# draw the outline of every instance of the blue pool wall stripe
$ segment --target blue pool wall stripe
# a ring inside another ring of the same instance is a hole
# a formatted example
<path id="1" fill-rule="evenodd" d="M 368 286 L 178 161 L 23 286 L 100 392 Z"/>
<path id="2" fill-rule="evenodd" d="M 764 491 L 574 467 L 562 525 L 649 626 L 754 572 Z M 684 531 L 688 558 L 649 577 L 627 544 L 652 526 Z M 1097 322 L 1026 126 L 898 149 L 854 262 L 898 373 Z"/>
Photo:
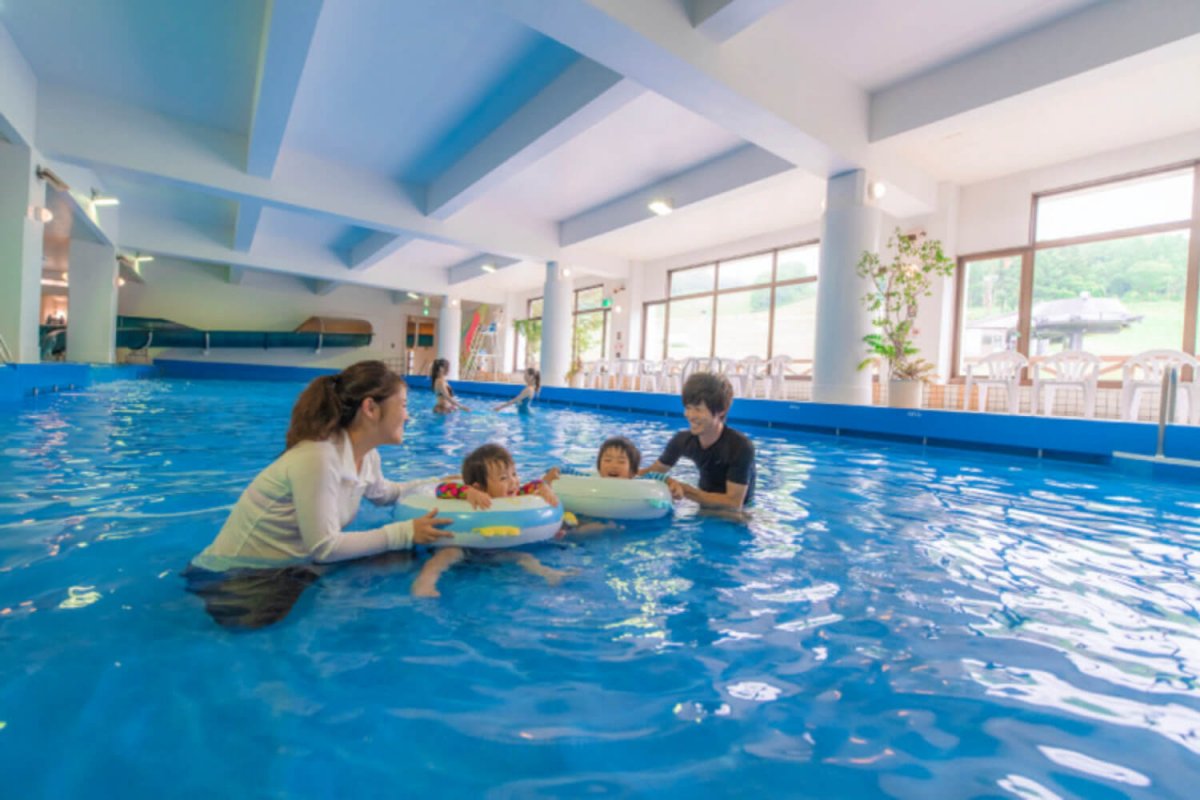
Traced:
<path id="1" fill-rule="evenodd" d="M 1089 461 L 1108 461 L 1114 451 L 1151 455 L 1156 448 L 1157 426 L 1150 423 L 935 410 L 916 410 L 748 399 L 737 399 L 731 411 L 730 422 L 738 427 L 778 429 L 848 436 Z M 152 377 L 239 380 L 306 381 L 337 369 L 161 359 L 152 366 L 94 366 L 71 364 L 10 365 L 0 368 L 0 404 L 15 404 L 32 394 L 108 381 Z M 544 387 L 536 403 L 673 417 L 682 422 L 681 399 L 676 395 L 622 391 Z M 1168 428 L 1166 454 L 1175 458 L 1200 459 L 1200 427 L 1172 425 Z M 516 397 L 521 385 L 460 381 L 453 382 L 457 392 L 501 399 Z M 430 388 L 428 376 L 407 376 L 405 381 L 416 390 Z"/>

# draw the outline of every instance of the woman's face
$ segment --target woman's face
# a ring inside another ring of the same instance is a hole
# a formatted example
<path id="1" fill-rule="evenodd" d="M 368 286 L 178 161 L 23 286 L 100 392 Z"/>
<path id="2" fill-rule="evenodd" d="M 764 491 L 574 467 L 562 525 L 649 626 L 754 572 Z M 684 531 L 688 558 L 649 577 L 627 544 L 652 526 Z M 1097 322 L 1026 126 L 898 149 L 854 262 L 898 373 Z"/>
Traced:
<path id="1" fill-rule="evenodd" d="M 403 439 L 405 425 L 408 419 L 407 406 L 407 389 L 401 388 L 383 401 L 376 402 L 379 410 L 377 423 L 379 436 L 382 444 L 400 444 Z"/>

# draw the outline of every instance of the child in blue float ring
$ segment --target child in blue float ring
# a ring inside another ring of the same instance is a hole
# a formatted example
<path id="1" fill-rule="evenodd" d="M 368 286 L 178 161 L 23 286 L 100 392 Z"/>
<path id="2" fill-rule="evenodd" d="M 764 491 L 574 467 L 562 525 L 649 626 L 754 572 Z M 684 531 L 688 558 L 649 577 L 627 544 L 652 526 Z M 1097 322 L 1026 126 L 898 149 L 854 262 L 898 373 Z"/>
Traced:
<path id="1" fill-rule="evenodd" d="M 514 460 L 509 452 L 501 445 L 489 443 L 477 448 L 468 455 L 462 464 L 461 481 L 447 481 L 437 486 L 437 497 L 445 499 L 465 499 L 473 508 L 481 510 L 491 507 L 492 499 L 535 494 L 540 496 L 550 505 L 558 505 L 558 500 L 549 483 L 536 479 L 523 485 L 519 481 Z M 449 546 L 439 549 L 425 564 L 412 586 L 412 595 L 420 597 L 438 597 L 437 581 L 444 572 L 464 559 L 471 552 L 459 547 Z M 494 561 L 513 561 L 527 571 L 542 577 L 551 585 L 556 585 L 572 572 L 547 567 L 531 554 L 518 551 L 491 551 L 476 557 Z"/>
<path id="2" fill-rule="evenodd" d="M 531 409 L 531 404 L 540 389 L 540 371 L 533 367 L 527 367 L 524 374 L 525 386 L 517 396 L 503 403 L 497 405 L 494 410 L 499 411 L 510 406 L 516 405 L 519 413 L 528 413 Z"/>

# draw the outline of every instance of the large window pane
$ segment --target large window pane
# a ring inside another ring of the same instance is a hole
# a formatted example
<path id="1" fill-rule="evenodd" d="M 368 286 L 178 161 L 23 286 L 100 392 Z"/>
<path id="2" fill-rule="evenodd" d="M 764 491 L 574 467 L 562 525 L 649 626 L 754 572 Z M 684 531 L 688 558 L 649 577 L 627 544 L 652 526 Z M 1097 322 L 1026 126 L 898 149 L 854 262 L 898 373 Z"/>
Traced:
<path id="1" fill-rule="evenodd" d="M 528 366 L 538 367 L 540 359 L 541 329 L 541 319 L 528 319 L 514 321 L 514 330 L 516 334 L 516 350 L 514 370 L 519 371 Z"/>
<path id="2" fill-rule="evenodd" d="M 779 251 L 776 276 L 776 281 L 784 281 L 817 276 L 819 263 L 819 246 L 814 244 Z"/>
<path id="3" fill-rule="evenodd" d="M 1159 174 L 1078 191 L 1039 198 L 1037 205 L 1037 241 L 1047 241 L 1132 228 L 1159 223 L 1187 220 L 1192 214 L 1193 170 L 1189 169 Z"/>
<path id="4" fill-rule="evenodd" d="M 717 335 L 715 343 L 715 355 L 724 358 L 740 358 L 751 356 L 766 358 L 770 323 L 771 289 L 765 288 L 717 295 Z"/>
<path id="5" fill-rule="evenodd" d="M 771 355 L 786 355 L 795 359 L 810 360 L 814 358 L 817 304 L 817 282 L 810 281 L 803 283 L 777 287 L 776 292 L 773 346 Z"/>
<path id="6" fill-rule="evenodd" d="M 718 289 L 724 289 L 737 288 L 756 285 L 769 284 L 772 279 L 772 269 L 773 253 L 769 253 L 720 263 L 718 271 Z"/>
<path id="7" fill-rule="evenodd" d="M 599 286 L 576 291 L 576 306 L 578 311 L 584 311 L 602 308 L 604 296 L 603 288 Z"/>
<path id="8" fill-rule="evenodd" d="M 586 362 L 605 358 L 605 326 L 607 311 L 601 310 L 576 314 L 574 325 L 574 357 Z"/>
<path id="9" fill-rule="evenodd" d="M 715 265 L 704 266 L 674 271 L 670 275 L 670 296 L 673 297 L 704 292 L 712 292 L 714 288 L 715 272 Z"/>
<path id="10" fill-rule="evenodd" d="M 971 261 L 964 263 L 963 290 L 962 327 L 960 331 L 959 368 L 960 374 L 965 374 L 966 365 L 977 361 L 993 352 L 1016 349 L 1018 333 L 1018 310 L 1021 274 L 1021 255 L 1013 255 L 999 258 Z"/>
<path id="11" fill-rule="evenodd" d="M 668 346 L 668 356 L 672 358 L 707 357 L 711 355 L 712 318 L 713 299 L 710 295 L 704 297 L 671 301 Z"/>
<path id="12" fill-rule="evenodd" d="M 541 318 L 543 315 L 543 310 L 544 302 L 543 298 L 536 298 L 529 301 L 528 308 L 528 317 L 533 318 Z"/>
<path id="13" fill-rule="evenodd" d="M 1078 348 L 1100 355 L 1129 355 L 1155 348 L 1180 349 L 1183 345 L 1188 234 L 1182 231 L 1042 250 L 1035 253 L 1030 355 L 1037 355 Z"/>
<path id="14" fill-rule="evenodd" d="M 643 350 L 643 358 L 656 361 L 664 359 L 665 313 L 666 307 L 665 303 L 650 303 L 645 305 L 645 320 Z"/>

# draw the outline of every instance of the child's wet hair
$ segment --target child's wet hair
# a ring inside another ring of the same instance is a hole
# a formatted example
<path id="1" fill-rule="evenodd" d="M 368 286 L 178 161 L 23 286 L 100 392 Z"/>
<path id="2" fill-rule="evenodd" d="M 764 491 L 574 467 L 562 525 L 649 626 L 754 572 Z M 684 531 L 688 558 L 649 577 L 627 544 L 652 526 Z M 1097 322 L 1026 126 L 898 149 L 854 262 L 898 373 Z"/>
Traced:
<path id="1" fill-rule="evenodd" d="M 614 436 L 604 441 L 598 452 L 596 467 L 599 471 L 601 461 L 605 452 L 614 449 L 622 451 L 626 456 L 630 465 L 631 474 L 636 475 L 639 469 L 641 456 L 640 450 L 631 440 L 623 436 Z"/>
<path id="2" fill-rule="evenodd" d="M 499 444 L 489 443 L 476 448 L 464 459 L 461 469 L 462 483 L 468 486 L 487 486 L 489 464 L 499 464 L 506 468 L 514 466 L 515 462 L 507 449 Z"/>
<path id="3" fill-rule="evenodd" d="M 703 405 L 715 416 L 725 415 L 732 405 L 734 393 L 731 383 L 725 376 L 707 372 L 692 373 L 682 386 L 682 398 L 684 406 Z"/>

